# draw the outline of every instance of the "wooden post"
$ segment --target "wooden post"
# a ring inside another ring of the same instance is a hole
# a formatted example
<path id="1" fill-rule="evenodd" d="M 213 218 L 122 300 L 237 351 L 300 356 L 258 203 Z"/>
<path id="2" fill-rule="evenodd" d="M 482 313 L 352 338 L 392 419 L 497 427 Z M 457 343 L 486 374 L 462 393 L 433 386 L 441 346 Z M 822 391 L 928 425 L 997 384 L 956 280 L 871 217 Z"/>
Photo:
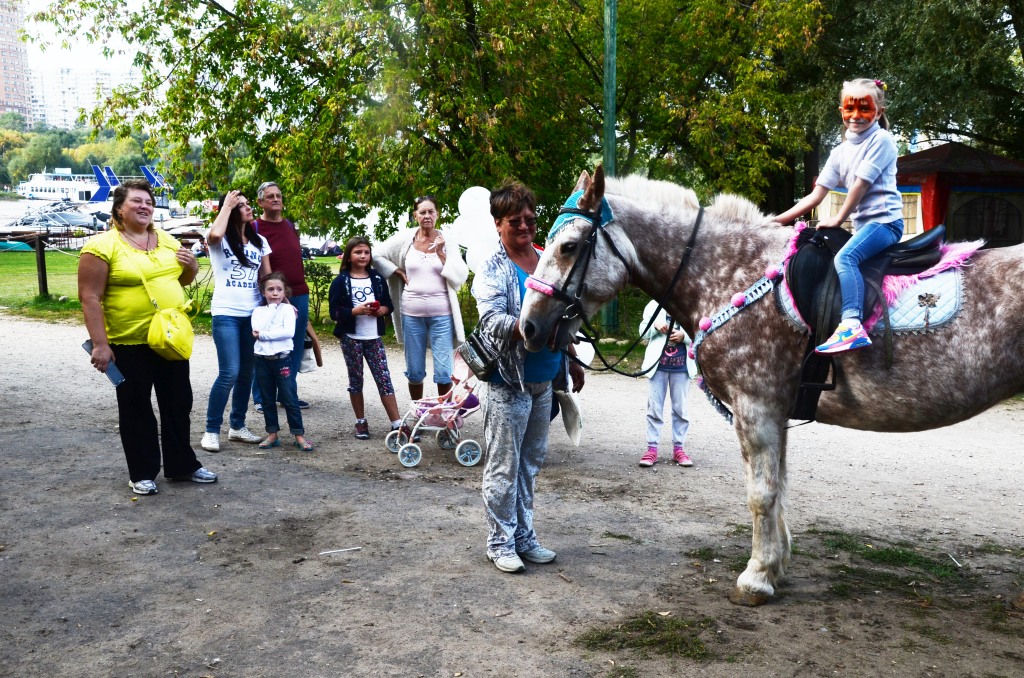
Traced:
<path id="1" fill-rule="evenodd" d="M 46 268 L 45 253 L 47 240 L 46 236 L 42 233 L 37 233 L 35 243 L 36 254 L 37 272 L 39 291 L 41 297 L 49 297 Z"/>

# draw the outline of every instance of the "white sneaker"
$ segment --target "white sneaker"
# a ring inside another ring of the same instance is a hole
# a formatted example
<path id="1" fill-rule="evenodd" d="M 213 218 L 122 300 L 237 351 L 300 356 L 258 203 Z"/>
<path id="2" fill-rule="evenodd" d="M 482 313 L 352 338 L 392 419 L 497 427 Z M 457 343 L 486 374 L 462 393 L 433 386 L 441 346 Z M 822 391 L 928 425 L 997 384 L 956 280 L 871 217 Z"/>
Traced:
<path id="1" fill-rule="evenodd" d="M 220 450 L 219 433 L 205 432 L 201 441 L 201 448 L 207 451 L 214 452 L 219 452 Z"/>
<path id="2" fill-rule="evenodd" d="M 247 427 L 244 426 L 240 429 L 229 429 L 228 441 L 237 441 L 254 444 L 260 443 L 263 439 L 262 437 L 251 432 Z"/>
<path id="3" fill-rule="evenodd" d="M 497 568 L 503 572 L 510 573 L 517 573 L 525 571 L 525 567 L 519 555 L 515 554 L 499 556 L 488 552 L 487 557 L 494 563 Z"/>
<path id="4" fill-rule="evenodd" d="M 129 486 L 135 494 L 144 495 L 150 495 L 157 494 L 158 490 L 156 484 L 153 480 L 143 480 L 135 482 L 129 481 Z"/>

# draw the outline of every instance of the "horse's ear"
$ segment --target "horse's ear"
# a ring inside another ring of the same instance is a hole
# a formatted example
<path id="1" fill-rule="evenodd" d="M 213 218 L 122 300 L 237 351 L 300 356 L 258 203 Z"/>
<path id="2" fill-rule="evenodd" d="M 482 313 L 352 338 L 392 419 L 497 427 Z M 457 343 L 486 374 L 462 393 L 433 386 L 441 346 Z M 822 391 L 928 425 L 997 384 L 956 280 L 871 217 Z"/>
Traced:
<path id="1" fill-rule="evenodd" d="M 572 192 L 585 191 L 588 187 L 590 183 L 590 176 L 585 169 L 581 174 L 575 187 Z"/>
<path id="2" fill-rule="evenodd" d="M 580 208 L 593 211 L 598 209 L 604 194 L 605 188 L 604 174 L 602 165 L 598 165 L 595 170 L 593 179 L 586 188 L 584 195 L 578 204 Z"/>

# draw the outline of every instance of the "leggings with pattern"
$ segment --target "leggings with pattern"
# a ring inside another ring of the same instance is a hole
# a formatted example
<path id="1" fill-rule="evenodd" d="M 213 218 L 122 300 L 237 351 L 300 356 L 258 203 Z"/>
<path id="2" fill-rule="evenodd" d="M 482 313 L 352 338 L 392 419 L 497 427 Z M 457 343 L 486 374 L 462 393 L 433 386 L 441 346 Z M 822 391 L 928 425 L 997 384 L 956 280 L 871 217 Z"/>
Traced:
<path id="1" fill-rule="evenodd" d="M 348 393 L 362 393 L 363 387 L 363 362 L 364 358 L 376 383 L 380 396 L 387 396 L 395 393 L 390 374 L 383 342 L 380 338 L 364 340 L 341 336 L 340 341 L 347 368 L 349 378 Z"/>

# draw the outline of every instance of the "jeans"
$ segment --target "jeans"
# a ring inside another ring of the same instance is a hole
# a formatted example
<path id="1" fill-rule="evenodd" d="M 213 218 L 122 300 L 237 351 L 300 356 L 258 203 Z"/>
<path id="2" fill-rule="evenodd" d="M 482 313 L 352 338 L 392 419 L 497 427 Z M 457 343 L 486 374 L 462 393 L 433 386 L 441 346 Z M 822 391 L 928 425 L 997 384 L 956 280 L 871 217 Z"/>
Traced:
<path id="1" fill-rule="evenodd" d="M 482 482 L 482 492 L 488 528 L 487 553 L 495 558 L 528 551 L 540 544 L 533 526 L 536 477 L 547 455 L 552 393 L 551 382 L 524 383 L 526 391 L 520 391 L 503 383 L 488 384 L 483 406 L 486 451 Z"/>
<path id="2" fill-rule="evenodd" d="M 842 309 L 841 318 L 846 319 L 861 319 L 864 299 L 864 282 L 859 266 L 864 261 L 899 241 L 902 236 L 904 225 L 900 219 L 887 224 L 868 223 L 854 233 L 853 237 L 841 248 L 834 259 L 834 263 L 839 279 L 842 298 Z"/>
<path id="3" fill-rule="evenodd" d="M 404 348 L 407 370 L 405 374 L 410 384 L 422 384 L 426 375 L 426 350 L 428 337 L 431 348 L 433 367 L 433 380 L 435 384 L 451 384 L 453 344 L 453 322 L 451 316 L 417 317 L 402 314 Z"/>
<path id="4" fill-rule="evenodd" d="M 193 403 L 189 361 L 166 361 L 144 344 L 134 345 L 121 345 L 112 344 L 111 348 L 116 356 L 116 363 L 126 380 L 116 388 L 120 437 L 132 482 L 154 480 L 160 471 L 162 458 L 165 478 L 188 477 L 201 466 L 190 443 L 190 415 Z M 159 412 L 159 427 L 151 402 L 155 390 Z"/>
<path id="5" fill-rule="evenodd" d="M 295 383 L 294 374 L 291 370 L 290 361 L 291 356 L 274 360 L 261 356 L 255 356 L 255 376 L 261 390 L 268 398 L 268 406 L 264 407 L 265 430 L 269 433 L 277 433 L 280 429 L 276 402 L 281 402 L 285 410 L 290 432 L 294 435 L 304 435 L 303 421 L 295 393 Z"/>
<path id="6" fill-rule="evenodd" d="M 293 339 L 293 348 L 291 356 L 291 378 L 295 387 L 296 398 L 297 400 L 297 383 L 295 383 L 304 350 L 306 331 L 309 315 L 309 294 L 291 297 L 287 300 L 298 310 L 296 321 L 296 333 Z M 252 392 L 254 404 L 263 404 L 260 384 L 254 379 Z"/>
<path id="7" fill-rule="evenodd" d="M 657 368 L 650 378 L 648 407 L 646 416 L 647 426 L 647 446 L 657 446 L 664 421 L 663 415 L 666 391 L 671 395 L 672 437 L 674 446 L 683 446 L 689 426 L 687 411 L 687 399 L 689 384 L 689 378 L 686 371 L 668 371 Z"/>
<path id="8" fill-rule="evenodd" d="M 253 378 L 254 339 L 252 335 L 251 318 L 215 314 L 212 319 L 212 332 L 217 354 L 219 371 L 210 393 L 207 413 L 206 432 L 219 433 L 222 425 L 225 406 L 233 389 L 232 404 L 229 419 L 230 429 L 242 429 L 245 425 L 245 420 Z"/>

